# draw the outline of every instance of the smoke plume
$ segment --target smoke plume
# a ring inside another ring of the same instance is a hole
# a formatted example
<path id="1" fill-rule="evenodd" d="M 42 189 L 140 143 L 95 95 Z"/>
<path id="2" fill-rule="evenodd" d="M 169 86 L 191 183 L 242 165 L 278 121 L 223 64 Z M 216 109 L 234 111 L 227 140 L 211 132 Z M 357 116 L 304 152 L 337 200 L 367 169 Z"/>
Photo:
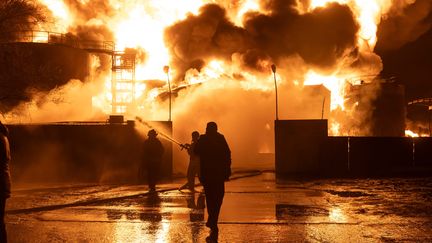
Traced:
<path id="1" fill-rule="evenodd" d="M 246 31 L 239 27 L 234 26 L 227 18 L 225 10 L 219 6 L 214 4 L 210 4 L 202 7 L 198 16 L 191 15 L 185 20 L 177 23 L 166 29 L 165 34 L 166 43 L 172 54 L 172 63 L 178 71 L 180 78 L 183 78 L 186 71 L 191 68 L 200 69 L 205 61 L 210 58 L 215 58 L 229 61 L 233 53 L 241 51 L 245 51 L 252 45 Z"/>
<path id="2" fill-rule="evenodd" d="M 326 69 L 334 67 L 337 61 L 355 48 L 356 36 L 359 27 L 354 18 L 353 14 L 348 6 L 335 3 L 331 4 L 324 8 L 318 8 L 309 13 L 301 14 L 296 10 L 296 1 L 269 1 L 262 4 L 266 13 L 250 12 L 244 18 L 244 28 L 236 26 L 228 19 L 225 9 L 218 5 L 209 4 L 202 7 L 198 15 L 191 15 L 187 18 L 166 29 L 165 40 L 172 54 L 172 63 L 178 71 L 180 79 L 189 68 L 202 68 L 195 63 L 201 63 L 213 58 L 231 61 L 233 54 L 241 54 L 240 59 L 244 67 L 251 68 L 259 71 L 268 70 L 270 62 L 278 64 L 284 59 L 297 54 L 310 66 Z M 264 69 L 262 63 L 268 63 Z"/>
<path id="3" fill-rule="evenodd" d="M 432 25 L 432 1 L 428 0 L 405 1 L 399 0 L 394 2 L 389 12 L 382 21 L 379 26 L 377 36 L 378 34 L 377 50 L 382 51 L 398 49 L 407 43 L 415 40 L 430 29 Z"/>

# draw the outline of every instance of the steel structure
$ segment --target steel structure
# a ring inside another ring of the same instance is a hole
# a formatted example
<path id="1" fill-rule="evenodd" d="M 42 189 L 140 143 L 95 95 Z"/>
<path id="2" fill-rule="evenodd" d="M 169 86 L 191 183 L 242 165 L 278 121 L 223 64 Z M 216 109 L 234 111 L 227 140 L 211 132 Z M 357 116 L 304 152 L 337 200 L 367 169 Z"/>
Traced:
<path id="1" fill-rule="evenodd" d="M 112 99 L 112 114 L 124 114 L 133 110 L 135 106 L 135 67 L 136 51 L 128 51 L 126 52 L 114 52 L 112 56 L 112 79 L 111 83 Z"/>

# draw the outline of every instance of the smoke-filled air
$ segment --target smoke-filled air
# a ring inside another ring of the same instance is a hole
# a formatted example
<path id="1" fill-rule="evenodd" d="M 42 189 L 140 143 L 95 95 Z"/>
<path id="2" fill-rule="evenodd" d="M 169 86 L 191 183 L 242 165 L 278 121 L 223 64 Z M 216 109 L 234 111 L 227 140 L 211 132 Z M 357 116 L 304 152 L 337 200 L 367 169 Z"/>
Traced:
<path id="1" fill-rule="evenodd" d="M 91 54 L 88 75 L 82 80 L 75 79 L 43 89 L 31 84 L 27 87 L 19 87 L 27 93 L 22 102 L 2 109 L 4 120 L 11 122 L 41 122 L 75 120 L 106 120 L 109 115 L 115 113 L 124 114 L 127 119 L 134 119 L 136 115 L 146 120 L 167 120 L 169 116 L 169 87 L 172 95 L 172 107 L 173 135 L 177 141 L 189 142 L 191 132 L 196 130 L 203 134 L 207 121 L 215 121 L 231 145 L 233 156 L 233 165 L 239 167 L 254 160 L 258 153 L 269 153 L 274 150 L 273 126 L 276 114 L 275 82 L 278 90 L 278 119 L 329 119 L 329 135 L 368 135 L 370 127 L 368 123 L 372 102 L 380 90 L 380 73 L 383 68 L 381 58 L 373 51 L 377 45 L 384 49 L 393 49 L 414 40 L 431 27 L 431 21 L 425 21 L 432 9 L 432 2 L 427 0 L 219 0 L 212 1 L 186 0 L 179 1 L 161 0 L 156 1 L 118 0 L 38 0 L 26 3 L 37 9 L 37 15 L 25 17 L 34 20 L 31 29 L 65 34 L 71 38 L 96 41 L 113 41 L 116 51 L 136 53 L 135 85 L 132 97 L 122 97 L 133 102 L 124 110 L 117 110 L 113 106 L 111 61 L 108 55 L 101 53 Z M 347 102 L 346 94 L 351 87 L 362 83 L 371 83 L 370 93 L 361 96 L 364 102 L 361 107 Z M 174 151 L 177 161 L 175 170 L 184 170 L 187 161 L 185 152 Z M 272 65 L 276 67 L 273 74 Z"/>

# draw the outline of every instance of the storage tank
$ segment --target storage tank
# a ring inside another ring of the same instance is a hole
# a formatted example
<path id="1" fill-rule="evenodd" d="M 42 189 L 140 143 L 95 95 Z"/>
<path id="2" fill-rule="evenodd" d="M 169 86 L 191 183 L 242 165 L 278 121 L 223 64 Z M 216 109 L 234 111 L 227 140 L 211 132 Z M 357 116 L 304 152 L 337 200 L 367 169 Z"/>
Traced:
<path id="1" fill-rule="evenodd" d="M 5 43 L 0 45 L 0 85 L 3 89 L 0 89 L 0 98 L 2 98 L 2 107 L 0 107 L 3 112 L 8 111 L 21 102 L 29 100 L 29 90 L 48 91 L 54 88 L 65 84 L 72 79 L 77 79 L 84 82 L 90 73 L 90 57 L 88 51 L 59 44 L 45 43 Z"/>
<path id="2" fill-rule="evenodd" d="M 357 124 L 360 126 L 369 126 L 369 130 L 359 128 L 359 130 L 368 131 L 360 136 L 368 136 L 393 137 L 404 136 L 406 111 L 405 92 L 404 86 L 393 82 L 376 82 L 374 83 L 362 83 L 358 85 L 353 85 L 348 89 L 346 98 L 346 106 L 351 108 L 354 113 L 358 113 L 357 118 L 362 120 Z"/>

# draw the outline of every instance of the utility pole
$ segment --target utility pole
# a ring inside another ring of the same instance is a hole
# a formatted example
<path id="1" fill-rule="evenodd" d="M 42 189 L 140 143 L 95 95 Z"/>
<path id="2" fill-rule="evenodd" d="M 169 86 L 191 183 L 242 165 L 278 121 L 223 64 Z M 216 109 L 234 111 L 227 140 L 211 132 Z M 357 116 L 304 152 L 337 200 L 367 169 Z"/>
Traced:
<path id="1" fill-rule="evenodd" d="M 275 86 L 275 97 L 276 103 L 275 101 L 276 105 L 276 120 L 278 120 L 278 94 L 277 89 L 276 72 L 276 68 L 275 64 L 272 64 L 271 67 L 273 73 Z"/>
<path id="2" fill-rule="evenodd" d="M 169 117 L 168 121 L 171 121 L 171 88 L 170 83 L 169 70 L 169 66 L 164 66 L 164 71 L 167 75 L 167 80 L 169 92 Z"/>

